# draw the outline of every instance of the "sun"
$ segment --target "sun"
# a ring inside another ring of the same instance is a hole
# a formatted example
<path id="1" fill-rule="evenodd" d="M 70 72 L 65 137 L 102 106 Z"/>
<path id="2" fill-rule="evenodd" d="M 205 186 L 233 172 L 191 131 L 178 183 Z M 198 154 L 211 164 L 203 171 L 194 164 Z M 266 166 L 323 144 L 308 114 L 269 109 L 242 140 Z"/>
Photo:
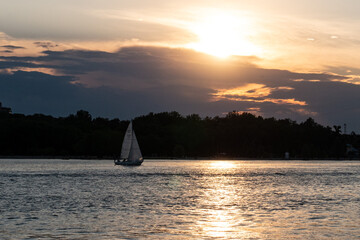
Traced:
<path id="1" fill-rule="evenodd" d="M 239 16 L 230 12 L 217 12 L 201 18 L 199 22 L 191 24 L 190 29 L 198 37 L 198 41 L 187 45 L 189 48 L 223 58 L 233 55 L 237 55 L 246 56 L 259 54 L 260 50 L 257 46 L 250 42 L 249 38 L 252 31 L 250 28 L 250 22 L 248 19 Z"/>

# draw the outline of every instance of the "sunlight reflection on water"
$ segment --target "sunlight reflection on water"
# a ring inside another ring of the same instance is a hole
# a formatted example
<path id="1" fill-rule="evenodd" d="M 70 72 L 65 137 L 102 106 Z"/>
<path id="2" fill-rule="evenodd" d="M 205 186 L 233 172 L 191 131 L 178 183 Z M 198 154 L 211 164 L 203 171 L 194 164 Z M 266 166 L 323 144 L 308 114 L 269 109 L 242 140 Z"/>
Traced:
<path id="1" fill-rule="evenodd" d="M 147 161 L 139 168 L 114 167 L 110 161 L 52 160 L 0 160 L 0 185 L 2 192 L 0 203 L 1 218 L 0 223 L 0 234 L 3 239 L 46 238 L 75 239 L 253 239 L 357 239 L 360 235 L 359 225 L 360 199 L 360 162 L 326 162 L 239 161 Z"/>
<path id="2" fill-rule="evenodd" d="M 255 237 L 257 236 L 247 229 L 243 228 L 245 220 L 241 216 L 241 212 L 236 208 L 233 201 L 236 194 L 237 187 L 234 183 L 233 177 L 236 170 L 240 166 L 239 162 L 223 161 L 215 161 L 209 163 L 210 174 L 216 177 L 205 177 L 202 182 L 204 191 L 203 196 L 200 200 L 200 206 L 205 206 L 206 210 L 202 212 L 203 218 L 197 222 L 198 228 L 201 229 L 203 236 L 208 236 L 217 239 L 221 238 L 224 239 L 243 239 L 250 236 Z"/>
<path id="3" fill-rule="evenodd" d="M 234 168 L 238 166 L 233 162 L 227 161 L 215 161 L 210 163 L 211 168 L 218 169 Z"/>

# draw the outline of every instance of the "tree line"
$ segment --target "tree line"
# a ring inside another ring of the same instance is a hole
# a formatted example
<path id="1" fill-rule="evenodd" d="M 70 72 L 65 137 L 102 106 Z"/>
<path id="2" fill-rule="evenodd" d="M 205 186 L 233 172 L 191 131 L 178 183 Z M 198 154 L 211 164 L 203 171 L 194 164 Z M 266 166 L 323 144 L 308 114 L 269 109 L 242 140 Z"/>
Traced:
<path id="1" fill-rule="evenodd" d="M 185 116 L 175 112 L 150 113 L 133 119 L 133 124 L 141 150 L 145 158 L 193 158 L 206 157 L 229 158 L 283 158 L 286 151 L 290 153 L 290 157 L 297 158 L 339 158 L 350 157 L 346 150 L 349 144 L 358 149 L 360 148 L 360 136 L 354 133 L 342 135 L 340 126 L 326 127 L 315 122 L 311 117 L 300 123 L 287 119 L 265 118 L 246 113 L 229 112 L 225 117 L 208 117 L 202 118 L 196 114 Z M 46 156 L 111 158 L 119 155 L 124 135 L 129 122 L 125 120 L 102 118 L 103 117 L 93 118 L 88 111 L 81 110 L 66 117 L 54 117 L 41 114 L 28 115 L 18 114 L 0 114 L 0 156 Z"/>

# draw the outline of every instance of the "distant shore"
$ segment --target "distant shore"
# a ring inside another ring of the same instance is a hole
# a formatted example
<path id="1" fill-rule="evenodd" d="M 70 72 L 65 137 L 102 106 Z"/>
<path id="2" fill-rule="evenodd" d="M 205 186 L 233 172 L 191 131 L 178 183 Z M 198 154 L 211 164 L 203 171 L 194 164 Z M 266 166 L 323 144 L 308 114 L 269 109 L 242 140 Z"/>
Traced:
<path id="1" fill-rule="evenodd" d="M 197 160 L 211 160 L 218 161 L 216 160 L 231 161 L 256 161 L 267 160 L 272 161 L 270 160 L 277 161 L 359 161 L 360 158 L 291 158 L 287 159 L 283 158 L 255 158 L 235 157 L 231 158 L 231 157 L 189 157 L 182 158 L 166 157 L 144 157 L 145 160 L 190 160 L 188 161 Z M 65 160 L 112 160 L 115 158 L 107 156 L 103 157 L 91 156 L 0 156 L 0 160 L 3 159 L 42 159 Z"/>
<path id="2" fill-rule="evenodd" d="M 226 116 L 207 117 L 203 118 L 196 114 L 184 116 L 177 112 L 152 113 L 134 118 L 133 122 L 138 142 L 141 147 L 141 152 L 145 159 L 183 159 L 188 160 L 199 159 L 258 160 L 305 160 L 343 160 L 360 158 L 360 136 L 354 133 L 348 134 L 342 134 L 339 126 L 331 127 L 326 127 L 316 123 L 314 119 L 309 118 L 304 122 L 300 123 L 287 119 L 264 118 L 247 113 L 229 112 Z M 110 119 L 99 117 L 93 118 L 88 111 L 80 110 L 75 114 L 71 114 L 66 117 L 55 117 L 38 114 L 31 115 L 15 114 L 0 114 L 0 152 L 1 158 L 74 159 L 111 159 L 120 154 L 124 136 L 130 121 L 115 119 Z"/>

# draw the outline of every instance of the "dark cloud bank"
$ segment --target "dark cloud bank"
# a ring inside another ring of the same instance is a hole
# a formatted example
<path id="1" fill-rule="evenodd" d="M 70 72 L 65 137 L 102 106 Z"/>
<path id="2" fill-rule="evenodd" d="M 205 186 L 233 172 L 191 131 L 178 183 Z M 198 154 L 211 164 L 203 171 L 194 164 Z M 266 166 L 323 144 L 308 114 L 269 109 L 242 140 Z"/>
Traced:
<path id="1" fill-rule="evenodd" d="M 266 117 L 289 118 L 300 121 L 311 117 L 323 124 L 330 125 L 347 123 L 350 129 L 360 132 L 360 86 L 338 81 L 347 79 L 347 77 L 324 73 L 320 74 L 299 73 L 283 70 L 259 68 L 253 63 L 256 59 L 244 57 L 237 57 L 230 60 L 220 60 L 201 53 L 183 49 L 144 47 L 128 47 L 113 53 L 98 51 L 69 50 L 65 51 L 45 51 L 43 56 L 35 57 L 0 57 L 0 100 L 16 112 L 28 114 L 39 113 L 64 116 L 81 109 L 88 110 L 93 116 L 116 117 L 127 119 L 150 112 L 169 111 L 178 111 L 184 114 L 197 113 L 210 116 L 219 115 L 229 111 L 249 111 L 255 109 L 260 114 Z M 244 92 L 225 96 L 220 99 L 214 99 L 214 95 L 223 89 L 235 89 L 245 88 Z M 292 99 L 298 102 L 303 102 L 307 105 L 275 102 L 280 99 Z M 38 68 L 48 68 L 56 71 L 56 75 L 41 73 Z M 246 85 L 255 87 L 246 89 Z M 8 74 L 10 68 L 13 74 Z"/>

